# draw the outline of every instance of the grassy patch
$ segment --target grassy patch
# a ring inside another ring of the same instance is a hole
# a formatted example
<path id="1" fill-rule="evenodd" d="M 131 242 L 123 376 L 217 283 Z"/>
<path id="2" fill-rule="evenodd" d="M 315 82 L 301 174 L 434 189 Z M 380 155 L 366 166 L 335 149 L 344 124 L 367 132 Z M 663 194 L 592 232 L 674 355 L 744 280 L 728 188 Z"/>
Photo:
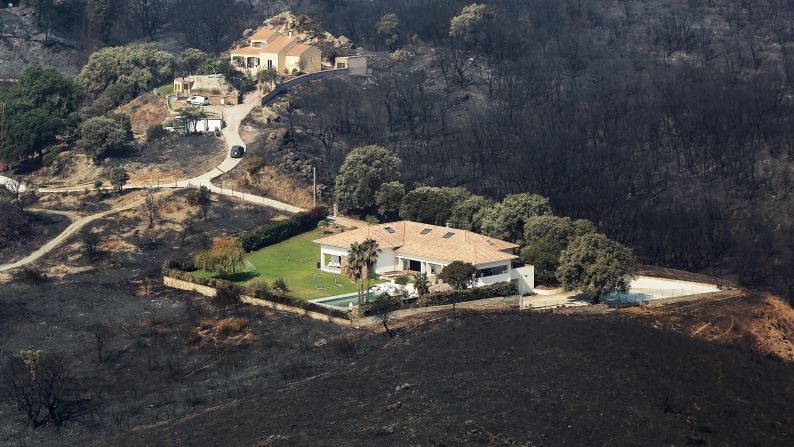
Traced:
<path id="1" fill-rule="evenodd" d="M 227 279 L 242 285 L 256 278 L 263 280 L 270 284 L 277 278 L 282 278 L 286 280 L 290 295 L 302 299 L 308 300 L 356 292 L 355 283 L 343 275 L 336 275 L 320 271 L 316 266 L 319 259 L 319 245 L 311 242 L 323 236 L 319 230 L 315 230 L 301 234 L 285 241 L 264 248 L 248 254 L 245 259 L 253 266 L 253 270 L 230 275 Z M 200 271 L 192 273 L 199 277 L 218 277 L 212 273 Z M 373 285 L 383 281 L 372 281 Z M 315 287 L 315 274 L 317 282 Z"/>
<path id="2" fill-rule="evenodd" d="M 167 95 L 175 93 L 174 92 L 174 87 L 172 83 L 171 83 L 163 85 L 157 88 L 160 93 L 163 94 Z"/>

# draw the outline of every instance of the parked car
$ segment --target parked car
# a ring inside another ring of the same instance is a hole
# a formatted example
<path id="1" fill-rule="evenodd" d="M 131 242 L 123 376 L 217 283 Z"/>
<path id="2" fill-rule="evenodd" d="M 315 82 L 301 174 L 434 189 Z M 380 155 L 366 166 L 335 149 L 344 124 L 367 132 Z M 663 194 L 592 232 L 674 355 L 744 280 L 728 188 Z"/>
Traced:
<path id="1" fill-rule="evenodd" d="M 204 106 L 209 105 L 209 100 L 207 97 L 201 96 L 192 96 L 187 99 L 188 104 Z"/>
<path id="2" fill-rule="evenodd" d="M 244 153 L 244 149 L 243 147 L 238 145 L 233 145 L 230 151 L 230 157 L 233 158 L 242 158 L 242 157 Z"/>

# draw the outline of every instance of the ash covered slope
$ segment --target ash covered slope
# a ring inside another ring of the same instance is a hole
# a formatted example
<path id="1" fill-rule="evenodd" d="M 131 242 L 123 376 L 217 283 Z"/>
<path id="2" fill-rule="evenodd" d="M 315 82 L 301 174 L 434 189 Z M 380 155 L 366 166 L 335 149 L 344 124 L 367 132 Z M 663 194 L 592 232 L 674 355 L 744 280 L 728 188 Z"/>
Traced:
<path id="1" fill-rule="evenodd" d="M 34 14 L 25 8 L 0 9 L 0 78 L 16 78 L 19 73 L 27 67 L 33 65 L 38 65 L 55 68 L 65 75 L 76 75 L 80 68 L 79 55 L 79 46 L 76 42 L 52 32 L 39 28 Z"/>
<path id="2" fill-rule="evenodd" d="M 449 321 L 437 320 L 414 327 L 389 343 L 385 348 L 355 363 L 275 392 L 212 408 L 205 412 L 96 442 L 100 445 L 447 445 L 748 445 L 793 445 L 794 433 L 794 377 L 790 364 L 759 358 L 757 354 L 661 330 L 625 318 L 498 314 L 467 318 L 452 328 Z"/>

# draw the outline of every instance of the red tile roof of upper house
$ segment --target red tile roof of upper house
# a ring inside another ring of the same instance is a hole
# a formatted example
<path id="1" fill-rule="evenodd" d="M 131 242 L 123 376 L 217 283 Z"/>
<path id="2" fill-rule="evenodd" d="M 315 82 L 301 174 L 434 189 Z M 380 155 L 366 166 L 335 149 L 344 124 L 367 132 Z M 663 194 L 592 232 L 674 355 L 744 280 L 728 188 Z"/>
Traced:
<path id="1" fill-rule="evenodd" d="M 297 44 L 297 45 L 288 51 L 287 56 L 300 56 L 306 51 L 311 48 L 309 45 L 301 44 Z"/>
<path id="2" fill-rule="evenodd" d="M 250 47 L 245 47 L 236 49 L 231 51 L 231 55 L 252 55 L 257 56 L 263 52 L 263 48 L 259 48 L 248 46 Z"/>
<path id="3" fill-rule="evenodd" d="M 274 53 L 278 54 L 282 52 L 285 48 L 290 48 L 297 40 L 296 38 L 282 35 L 274 40 L 262 49 L 261 50 L 262 53 Z"/>
<path id="4" fill-rule="evenodd" d="M 275 30 L 267 28 L 261 28 L 255 32 L 251 37 L 251 41 L 265 41 L 270 42 L 274 38 L 281 36 L 279 32 Z"/>

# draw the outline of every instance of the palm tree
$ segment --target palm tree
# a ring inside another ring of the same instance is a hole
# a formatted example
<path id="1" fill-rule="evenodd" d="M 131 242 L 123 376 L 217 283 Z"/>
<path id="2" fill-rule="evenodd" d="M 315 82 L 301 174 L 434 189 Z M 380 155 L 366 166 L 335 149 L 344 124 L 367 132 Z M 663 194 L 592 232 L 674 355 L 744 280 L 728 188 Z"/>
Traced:
<path id="1" fill-rule="evenodd" d="M 371 276 L 375 265 L 381 252 L 378 242 L 372 239 L 368 238 L 359 245 L 361 248 L 364 262 L 367 268 L 367 290 L 365 298 L 366 302 L 369 303 L 369 295 Z"/>
<path id="2" fill-rule="evenodd" d="M 350 247 L 346 261 L 347 275 L 356 282 L 357 288 L 357 295 L 359 304 L 362 304 L 362 286 L 363 282 L 361 282 L 364 269 L 366 265 L 364 258 L 363 248 L 361 244 L 354 242 Z"/>

